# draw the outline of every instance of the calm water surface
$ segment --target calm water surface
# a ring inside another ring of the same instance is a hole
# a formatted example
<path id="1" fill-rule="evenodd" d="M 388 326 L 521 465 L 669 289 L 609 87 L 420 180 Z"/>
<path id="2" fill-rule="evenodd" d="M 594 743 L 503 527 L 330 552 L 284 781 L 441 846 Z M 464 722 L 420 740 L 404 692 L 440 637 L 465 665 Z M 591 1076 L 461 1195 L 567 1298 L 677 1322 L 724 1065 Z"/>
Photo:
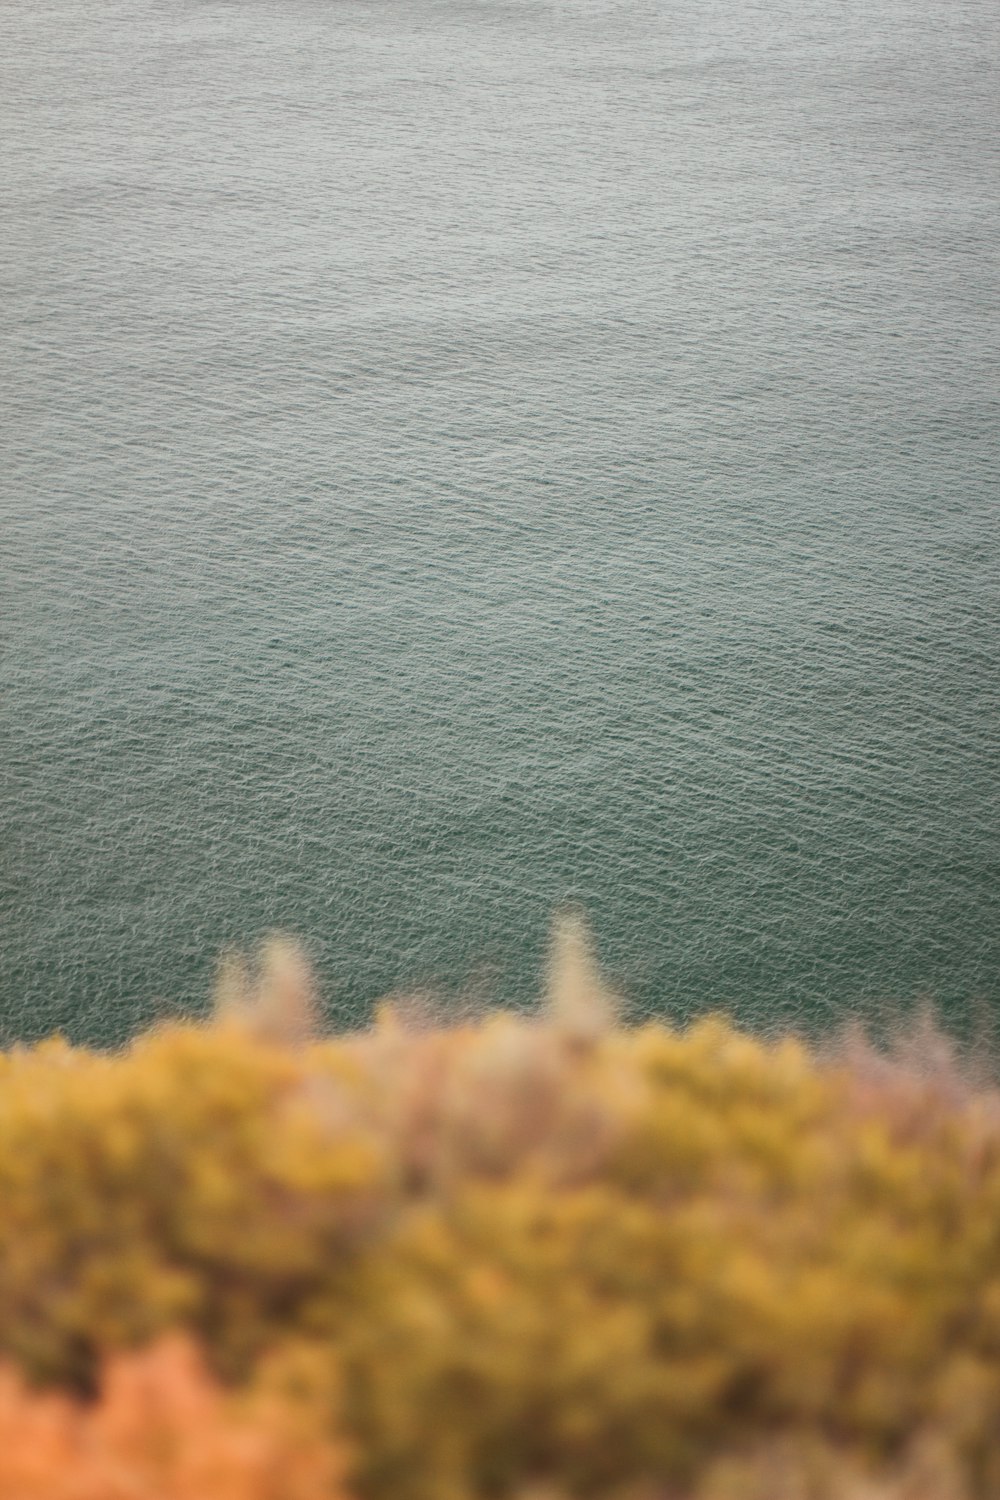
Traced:
<path id="1" fill-rule="evenodd" d="M 640 1009 L 684 1013 L 721 1003 L 748 1021 L 830 1020 L 861 1004 L 932 994 L 954 1014 L 1000 998 L 1000 541 L 998 537 L 1000 266 L 1000 13 L 994 0 L 633 0 L 8 0 L 0 55 L 0 402 L 3 657 L 0 706 L 3 1022 L 7 1035 L 116 1039 L 162 1006 L 201 1004 L 217 949 L 279 927 L 308 936 L 341 1020 L 403 982 L 518 1000 L 532 995 L 552 906 L 568 898 L 590 911 L 606 964 Z"/>

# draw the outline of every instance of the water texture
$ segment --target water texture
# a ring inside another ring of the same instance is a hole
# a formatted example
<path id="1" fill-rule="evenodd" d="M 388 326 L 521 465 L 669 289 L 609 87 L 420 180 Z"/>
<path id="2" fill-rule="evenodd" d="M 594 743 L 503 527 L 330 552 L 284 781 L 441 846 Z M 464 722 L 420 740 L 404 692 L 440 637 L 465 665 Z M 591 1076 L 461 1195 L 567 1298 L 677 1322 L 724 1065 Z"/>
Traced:
<path id="1" fill-rule="evenodd" d="M 865 1004 L 932 994 L 954 1016 L 1000 999 L 998 336 L 1000 332 L 1000 14 L 993 0 L 823 1 L 561 0 L 9 0 L 0 51 L 0 402 L 3 656 L 0 709 L 4 1029 L 26 1038 L 59 1026 L 76 1038 L 111 1041 L 163 1008 L 201 1004 L 217 949 L 279 927 L 308 935 L 340 1020 L 404 982 L 515 1000 L 533 993 L 552 906 L 569 899 L 590 911 L 605 963 L 639 1011 L 729 1007 L 741 1020 L 827 1022 Z"/>

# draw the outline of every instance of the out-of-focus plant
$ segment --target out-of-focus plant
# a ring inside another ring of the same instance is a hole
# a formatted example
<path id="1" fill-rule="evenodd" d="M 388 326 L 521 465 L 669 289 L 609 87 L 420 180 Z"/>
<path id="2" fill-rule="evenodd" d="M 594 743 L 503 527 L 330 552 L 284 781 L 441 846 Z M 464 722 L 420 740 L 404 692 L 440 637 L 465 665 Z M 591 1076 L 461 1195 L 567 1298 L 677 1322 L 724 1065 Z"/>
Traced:
<path id="1" fill-rule="evenodd" d="M 414 1022 L 404 1006 L 384 1006 L 371 1029 L 332 1039 L 317 1038 L 309 972 L 292 948 L 272 948 L 254 973 L 229 963 L 214 1025 L 165 1027 L 111 1057 L 52 1043 L 0 1057 L 0 1351 L 28 1376 L 86 1396 L 107 1357 L 183 1328 L 223 1380 L 256 1391 L 263 1367 L 283 1370 L 285 1398 L 352 1451 L 351 1483 L 360 1500 L 938 1500 L 995 1500 L 1000 1493 L 1000 1105 L 993 1090 L 973 1085 L 940 1033 L 927 1033 L 919 1050 L 888 1055 L 857 1039 L 822 1055 L 793 1040 L 756 1041 L 715 1018 L 686 1029 L 622 1026 L 581 927 L 567 918 L 556 935 L 545 1004 L 537 1015 Z M 313 1376 L 291 1378 L 293 1350 L 307 1350 Z"/>
<path id="2" fill-rule="evenodd" d="M 173 1334 L 142 1353 L 116 1355 L 106 1363 L 99 1398 L 89 1405 L 63 1394 L 30 1392 L 14 1369 L 0 1370 L 0 1494 L 7 1500 L 320 1500 L 347 1500 L 342 1484 L 345 1465 L 344 1452 L 308 1418 L 308 1402 L 301 1408 L 267 1383 L 237 1398 L 209 1376 L 195 1347 L 185 1338 Z"/>

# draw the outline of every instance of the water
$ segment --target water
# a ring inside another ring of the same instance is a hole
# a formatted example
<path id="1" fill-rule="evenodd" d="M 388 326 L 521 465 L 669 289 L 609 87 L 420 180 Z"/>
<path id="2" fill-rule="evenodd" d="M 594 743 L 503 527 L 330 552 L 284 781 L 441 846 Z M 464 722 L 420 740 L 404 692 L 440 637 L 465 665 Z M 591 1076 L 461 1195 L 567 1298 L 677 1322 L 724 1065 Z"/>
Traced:
<path id="1" fill-rule="evenodd" d="M 338 1020 L 403 983 L 518 1001 L 534 992 L 551 908 L 570 899 L 590 912 L 606 966 L 640 1010 L 684 1014 L 722 1004 L 750 1023 L 833 1020 L 858 1006 L 931 994 L 952 1016 L 1000 999 L 998 756 L 1000 549 L 997 533 L 1000 156 L 996 126 L 1000 15 L 993 1 L 641 0 L 87 0 L 10 0 L 0 63 L 2 527 L 3 1021 L 7 1035 L 117 1039 L 161 1009 L 202 1004 L 217 949 L 278 927 L 308 936 Z"/>

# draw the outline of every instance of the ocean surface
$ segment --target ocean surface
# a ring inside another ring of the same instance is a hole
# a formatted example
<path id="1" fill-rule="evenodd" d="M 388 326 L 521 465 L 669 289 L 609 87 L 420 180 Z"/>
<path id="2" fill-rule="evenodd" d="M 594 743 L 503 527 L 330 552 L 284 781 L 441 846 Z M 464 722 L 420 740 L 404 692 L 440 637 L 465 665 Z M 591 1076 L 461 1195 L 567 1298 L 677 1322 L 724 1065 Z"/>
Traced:
<path id="1" fill-rule="evenodd" d="M 2 1035 L 117 1041 L 153 1015 L 204 1007 L 218 950 L 281 928 L 309 942 L 335 1020 L 356 1021 L 379 995 L 404 987 L 520 1004 L 536 994 L 551 912 L 566 901 L 588 912 L 605 967 L 639 1012 L 685 1016 L 718 1005 L 749 1025 L 832 1025 L 853 1012 L 931 997 L 957 1021 L 1000 1003 L 1000 11 L 995 0 L 550 0 L 7 0 L 0 51 L 0 905 Z"/>

